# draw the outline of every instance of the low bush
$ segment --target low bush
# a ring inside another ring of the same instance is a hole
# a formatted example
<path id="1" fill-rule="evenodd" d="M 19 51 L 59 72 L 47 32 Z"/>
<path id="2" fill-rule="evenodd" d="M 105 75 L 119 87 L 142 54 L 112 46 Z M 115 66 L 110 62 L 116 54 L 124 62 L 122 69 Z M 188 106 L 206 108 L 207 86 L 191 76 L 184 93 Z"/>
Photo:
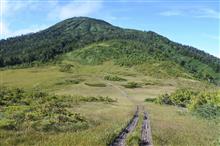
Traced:
<path id="1" fill-rule="evenodd" d="M 59 70 L 62 72 L 71 72 L 73 67 L 75 67 L 71 64 L 65 64 L 61 65 Z"/>
<path id="2" fill-rule="evenodd" d="M 108 103 L 113 102 L 117 102 L 117 100 L 115 99 L 110 98 L 107 96 L 103 97 L 105 96 L 98 96 L 96 97 L 93 96 L 89 97 L 80 97 L 79 101 L 80 99 L 80 101 L 89 102 L 107 102 Z"/>
<path id="3" fill-rule="evenodd" d="M 79 113 L 70 112 L 67 107 L 70 107 L 74 103 L 74 98 L 70 96 L 64 96 L 50 95 L 47 93 L 39 90 L 25 91 L 19 88 L 13 89 L 1 88 L 0 93 L 1 109 L 0 128 L 7 130 L 22 130 L 28 128 L 32 128 L 36 130 L 43 131 L 73 131 L 84 128 L 88 127 L 88 120 Z M 71 99 L 73 102 L 69 102 Z"/>
<path id="4" fill-rule="evenodd" d="M 194 113 L 200 116 L 208 119 L 212 119 L 214 117 L 220 117 L 220 106 L 218 106 L 211 104 L 205 104 L 201 105 L 194 109 Z"/>
<path id="5" fill-rule="evenodd" d="M 148 102 L 154 102 L 158 99 L 156 98 L 147 98 L 143 101 Z"/>
<path id="6" fill-rule="evenodd" d="M 113 75 L 108 75 L 104 76 L 105 81 L 106 80 L 113 81 L 126 81 L 126 79 Z"/>
<path id="7" fill-rule="evenodd" d="M 86 97 L 82 96 L 64 96 L 52 95 L 42 91 L 38 89 L 35 89 L 30 91 L 26 91 L 22 89 L 17 88 L 13 89 L 4 88 L 0 88 L 0 103 L 1 107 L 0 118 L 0 129 L 9 130 L 17 130 L 17 131 L 31 128 L 38 131 L 48 132 L 51 131 L 63 132 L 70 131 L 75 131 L 88 128 L 91 121 L 90 121 L 79 113 L 76 113 L 70 110 L 69 109 L 76 104 L 80 102 L 101 102 L 108 103 L 117 102 L 117 100 L 109 97 L 97 96 Z"/>
<path id="8" fill-rule="evenodd" d="M 106 87 L 106 84 L 102 83 L 85 83 L 85 85 L 95 87 Z"/>
<path id="9" fill-rule="evenodd" d="M 134 82 L 128 82 L 127 84 L 123 85 L 125 88 L 140 88 L 141 86 L 141 84 Z"/>
<path id="10" fill-rule="evenodd" d="M 200 116 L 206 118 L 210 119 L 211 118 L 215 118 L 220 117 L 220 93 L 219 91 L 213 92 L 204 92 L 206 91 L 201 92 L 197 92 L 185 89 L 180 89 L 182 90 L 177 90 L 176 92 L 169 94 L 171 95 L 166 94 L 162 95 L 157 98 L 156 103 L 163 104 L 174 105 L 188 108 L 191 112 L 195 113 Z"/>

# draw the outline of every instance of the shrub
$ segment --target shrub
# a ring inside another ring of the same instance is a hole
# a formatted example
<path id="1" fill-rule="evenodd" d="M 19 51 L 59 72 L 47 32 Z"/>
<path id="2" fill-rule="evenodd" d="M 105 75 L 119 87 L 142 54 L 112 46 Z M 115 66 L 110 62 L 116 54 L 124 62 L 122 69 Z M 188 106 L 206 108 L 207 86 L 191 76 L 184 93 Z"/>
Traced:
<path id="1" fill-rule="evenodd" d="M 59 70 L 62 72 L 71 72 L 72 67 L 75 67 L 71 64 L 63 64 L 65 65 L 61 65 Z"/>
<path id="2" fill-rule="evenodd" d="M 98 96 L 96 97 L 92 96 L 90 97 L 80 97 L 79 101 L 80 99 L 80 101 L 89 102 L 105 102 L 109 103 L 111 102 L 115 102 L 118 100 L 110 98 L 107 96 L 103 97 L 105 96 Z"/>
<path id="3" fill-rule="evenodd" d="M 106 84 L 102 83 L 85 83 L 85 85 L 95 87 L 106 87 Z"/>
<path id="4" fill-rule="evenodd" d="M 138 83 L 134 82 L 128 82 L 127 84 L 123 85 L 125 88 L 138 88 L 142 86 Z"/>
<path id="5" fill-rule="evenodd" d="M 157 98 L 147 98 L 143 101 L 148 102 L 156 102 Z"/>
<path id="6" fill-rule="evenodd" d="M 217 118 L 215 117 L 220 117 L 220 107 L 212 104 L 205 104 L 198 106 L 195 110 L 194 108 L 194 112 L 200 116 L 208 119 Z"/>
<path id="7" fill-rule="evenodd" d="M 187 107 L 190 111 L 195 113 L 200 116 L 208 119 L 213 118 L 220 117 L 220 92 L 204 92 L 206 91 L 200 92 L 195 92 L 190 90 L 184 89 L 180 89 L 182 90 L 177 90 L 176 92 L 169 94 L 171 95 L 166 94 L 159 96 L 156 102 L 160 104 L 164 104 L 175 105 L 183 107 Z"/>
<path id="8" fill-rule="evenodd" d="M 169 95 L 167 94 L 162 94 L 164 95 L 160 95 L 156 101 L 156 102 L 160 104 L 164 104 L 173 105 L 173 103 Z"/>
<path id="9" fill-rule="evenodd" d="M 0 129 L 11 130 L 16 130 L 16 121 L 12 119 L 1 119 L 0 122 Z"/>
<path id="10" fill-rule="evenodd" d="M 183 107 L 186 107 L 189 103 L 190 105 L 190 103 L 192 96 L 196 95 L 197 93 L 187 89 L 180 89 L 173 93 L 171 93 L 170 97 L 172 101 L 174 104 L 175 105 Z"/>
<path id="11" fill-rule="evenodd" d="M 52 95 L 42 91 L 38 89 L 35 89 L 30 91 L 26 91 L 19 89 L 15 89 L 1 88 L 0 93 L 1 102 L 0 123 L 0 129 L 11 130 L 22 130 L 26 128 L 33 128 L 34 130 L 47 132 L 50 131 L 56 131 L 60 132 L 71 131 L 75 131 L 88 128 L 90 122 L 83 116 L 79 113 L 75 113 L 68 110 L 74 103 L 81 102 L 103 102 L 107 103 L 116 102 L 117 100 L 107 97 L 101 96 L 81 97 L 83 96 L 78 97 L 74 96 L 64 96 Z"/>
<path id="12" fill-rule="evenodd" d="M 85 117 L 84 117 L 78 113 L 74 113 L 67 110 L 68 104 L 66 103 L 73 103 L 75 98 L 70 96 L 65 96 L 49 95 L 48 93 L 40 91 L 39 89 L 35 89 L 30 91 L 26 91 L 19 89 L 13 89 L 1 88 L 0 95 L 1 100 L 0 129 L 11 130 L 22 130 L 26 128 L 32 128 L 36 130 L 43 131 L 75 131 L 80 128 L 84 128 L 88 127 L 88 122 Z M 71 99 L 73 102 L 70 102 Z"/>
<path id="13" fill-rule="evenodd" d="M 105 81 L 106 80 L 113 81 L 126 81 L 126 79 L 116 76 L 111 75 L 108 75 L 104 76 Z"/>

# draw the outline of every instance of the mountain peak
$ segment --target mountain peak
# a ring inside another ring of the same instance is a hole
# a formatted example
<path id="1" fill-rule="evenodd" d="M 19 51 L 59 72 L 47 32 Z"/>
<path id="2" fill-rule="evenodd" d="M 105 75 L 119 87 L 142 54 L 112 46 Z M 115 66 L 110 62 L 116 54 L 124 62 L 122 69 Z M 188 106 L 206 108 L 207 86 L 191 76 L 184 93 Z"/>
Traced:
<path id="1" fill-rule="evenodd" d="M 111 25 L 111 24 L 102 20 L 86 17 L 74 17 L 65 20 L 54 25 L 49 28 L 39 32 L 27 35 L 12 38 L 5 40 L 0 41 L 0 53 L 0 66 L 17 65 L 15 64 L 29 63 L 36 61 L 45 62 L 55 58 L 55 56 L 71 51 L 82 48 L 90 44 L 99 42 L 103 42 L 109 40 L 124 40 L 137 44 L 137 45 L 131 48 L 132 44 L 126 46 L 126 44 L 120 42 L 120 49 L 125 50 L 131 54 L 142 54 L 135 59 L 139 61 L 138 62 L 142 59 L 153 58 L 161 60 L 171 60 L 181 65 L 188 70 L 193 73 L 202 78 L 217 78 L 216 74 L 220 71 L 220 60 L 204 52 L 192 47 L 186 46 L 173 42 L 166 38 L 152 31 L 145 32 L 137 30 L 129 29 L 125 29 Z M 211 75 L 204 72 L 203 69 L 208 67 L 214 75 Z M 124 54 L 123 52 L 122 54 L 117 54 L 122 57 Z M 200 62 L 196 65 L 195 67 L 195 62 Z M 135 48 L 137 52 L 134 52 Z M 136 58 L 134 57 L 129 59 Z"/>

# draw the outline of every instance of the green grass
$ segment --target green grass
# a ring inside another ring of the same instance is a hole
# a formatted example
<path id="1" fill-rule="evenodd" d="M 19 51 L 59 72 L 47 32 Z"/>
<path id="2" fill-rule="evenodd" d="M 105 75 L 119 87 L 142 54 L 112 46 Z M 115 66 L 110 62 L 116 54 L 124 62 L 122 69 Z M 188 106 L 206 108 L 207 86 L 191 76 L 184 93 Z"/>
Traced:
<path id="1" fill-rule="evenodd" d="M 148 112 L 150 116 L 151 127 L 152 131 L 154 145 L 174 145 L 183 146 L 188 145 L 192 146 L 197 145 L 205 145 L 203 146 L 210 145 L 214 145 L 218 138 L 220 129 L 219 125 L 212 121 L 210 121 L 195 117 L 188 113 L 183 114 L 179 114 L 181 109 L 175 108 L 177 107 L 163 106 L 150 103 L 145 103 L 145 107 Z"/>

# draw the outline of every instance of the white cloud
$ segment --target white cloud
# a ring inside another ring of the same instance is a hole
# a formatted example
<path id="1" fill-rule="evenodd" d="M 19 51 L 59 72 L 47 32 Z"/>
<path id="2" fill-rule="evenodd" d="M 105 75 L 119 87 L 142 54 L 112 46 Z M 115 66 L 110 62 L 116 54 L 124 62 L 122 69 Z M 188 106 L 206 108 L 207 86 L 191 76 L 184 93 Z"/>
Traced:
<path id="1" fill-rule="evenodd" d="M 54 20 L 61 20 L 72 17 L 77 16 L 90 16 L 95 13 L 99 11 L 102 6 L 102 0 L 95 1 L 89 0 L 84 1 L 74 0 L 65 1 L 65 4 L 61 1 L 57 0 L 52 0 L 39 1 L 33 0 L 17 1 L 3 0 L 1 4 L 2 8 L 4 8 L 0 10 L 3 12 L 3 20 L 0 20 L 5 22 L 1 22 L 0 21 L 2 30 L 1 28 L 2 35 L 1 33 L 0 39 L 15 36 L 32 32 L 36 32 L 43 29 L 47 27 L 48 26 L 42 25 L 32 25 L 27 28 L 15 30 L 11 28 L 13 21 L 17 19 L 17 15 L 18 17 L 24 13 L 34 13 L 32 14 L 38 13 L 43 7 L 43 11 L 45 11 L 45 15 L 47 18 L 51 18 Z"/>
<path id="2" fill-rule="evenodd" d="M 197 9 L 199 10 L 195 11 L 196 17 L 203 18 L 213 18 L 220 19 L 220 12 L 217 11 L 213 9 L 207 8 L 200 8 L 202 9 Z"/>
<path id="3" fill-rule="evenodd" d="M 159 15 L 164 16 L 189 16 L 197 18 L 209 18 L 220 19 L 220 12 L 216 10 L 209 8 L 196 8 L 190 7 L 192 8 L 180 8 L 177 10 L 173 10 L 173 9 L 165 11 L 160 12 Z"/>
<path id="4" fill-rule="evenodd" d="M 162 16 L 179 16 L 184 14 L 180 11 L 178 10 L 167 10 L 169 11 L 164 11 L 160 13 L 158 13 Z"/>
<path id="5" fill-rule="evenodd" d="M 16 15 L 16 13 L 20 11 L 24 11 L 26 12 L 28 10 L 38 10 L 39 6 L 42 5 L 40 2 L 37 2 L 33 0 L 19 1 L 15 1 L 3 0 L 2 3 L 3 7 L 2 5 L 3 9 L 3 14 L 7 16 L 12 16 Z"/>
<path id="6" fill-rule="evenodd" d="M 102 5 L 102 1 L 93 1 L 89 0 L 89 1 L 82 2 L 76 1 L 72 1 L 64 5 L 60 5 L 56 4 L 55 8 L 48 14 L 49 18 L 57 18 L 61 20 L 72 17 L 77 16 L 87 16 L 91 15 L 91 14 L 96 12 L 100 9 Z"/>

